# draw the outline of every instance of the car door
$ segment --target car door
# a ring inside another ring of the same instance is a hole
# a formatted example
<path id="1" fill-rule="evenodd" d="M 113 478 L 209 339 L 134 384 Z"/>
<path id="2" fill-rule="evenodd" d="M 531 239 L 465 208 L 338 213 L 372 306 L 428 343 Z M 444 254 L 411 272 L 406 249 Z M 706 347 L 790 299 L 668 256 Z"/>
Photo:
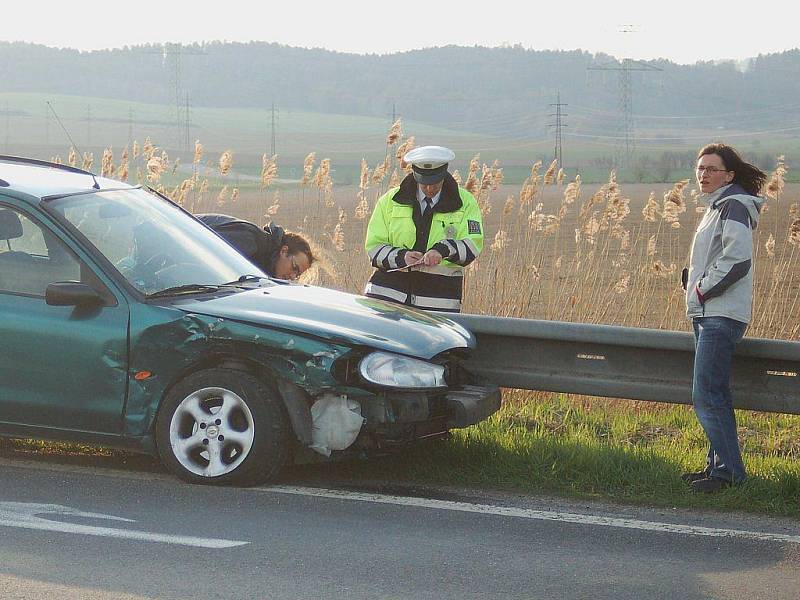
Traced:
<path id="1" fill-rule="evenodd" d="M 129 307 L 122 294 L 111 290 L 113 285 L 91 266 L 79 249 L 73 249 L 46 217 L 38 218 L 35 212 L 0 196 L 0 428 L 17 431 L 19 425 L 116 434 L 122 434 L 122 415 L 127 389 L 128 333 Z M 106 297 L 106 305 L 94 307 L 50 306 L 44 301 L 47 284 L 58 281 L 77 281 L 88 284 Z"/>

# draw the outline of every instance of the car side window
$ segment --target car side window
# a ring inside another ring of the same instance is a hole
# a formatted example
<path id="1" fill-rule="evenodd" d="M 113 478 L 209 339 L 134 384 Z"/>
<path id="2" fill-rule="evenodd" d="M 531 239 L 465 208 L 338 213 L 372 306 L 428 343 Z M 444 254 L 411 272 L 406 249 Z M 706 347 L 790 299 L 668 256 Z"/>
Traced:
<path id="1" fill-rule="evenodd" d="M 0 205 L 0 293 L 8 293 L 44 296 L 48 284 L 59 281 L 80 281 L 81 271 L 79 260 L 57 237 L 40 224 L 14 208 Z"/>

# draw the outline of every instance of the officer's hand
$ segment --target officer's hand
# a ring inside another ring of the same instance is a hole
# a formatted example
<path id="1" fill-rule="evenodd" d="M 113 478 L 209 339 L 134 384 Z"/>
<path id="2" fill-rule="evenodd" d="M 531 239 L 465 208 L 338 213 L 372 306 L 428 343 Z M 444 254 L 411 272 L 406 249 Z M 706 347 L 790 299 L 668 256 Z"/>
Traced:
<path id="1" fill-rule="evenodd" d="M 426 252 L 424 256 L 424 262 L 425 266 L 431 267 L 440 264 L 443 258 L 441 254 L 437 251 L 432 249 Z"/>
<path id="2" fill-rule="evenodd" d="M 423 257 L 423 253 L 416 251 L 407 251 L 405 254 L 405 259 L 406 265 L 410 265 L 419 262 Z"/>

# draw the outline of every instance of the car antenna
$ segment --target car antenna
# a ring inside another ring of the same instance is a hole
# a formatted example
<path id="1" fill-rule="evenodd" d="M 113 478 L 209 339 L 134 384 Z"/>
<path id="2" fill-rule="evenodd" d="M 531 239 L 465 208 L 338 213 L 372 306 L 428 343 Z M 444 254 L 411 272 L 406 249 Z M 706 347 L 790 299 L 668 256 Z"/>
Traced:
<path id="1" fill-rule="evenodd" d="M 78 154 L 82 155 L 83 153 L 79 149 L 75 143 L 71 136 L 59 117 L 49 100 L 46 100 L 46 104 L 52 112 L 60 126 L 69 140 L 72 146 Z M 94 181 L 94 189 L 100 189 L 100 186 L 96 179 L 95 175 L 93 173 L 89 173 Z"/>

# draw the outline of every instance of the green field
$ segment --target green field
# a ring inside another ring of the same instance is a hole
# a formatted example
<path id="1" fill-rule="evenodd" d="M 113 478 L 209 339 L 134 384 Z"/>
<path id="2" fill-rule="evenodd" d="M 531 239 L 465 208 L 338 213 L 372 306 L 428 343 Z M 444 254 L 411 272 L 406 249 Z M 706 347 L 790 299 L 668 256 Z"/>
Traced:
<path id="1" fill-rule="evenodd" d="M 98 159 L 105 147 L 112 147 L 117 153 L 136 139 L 141 144 L 146 137 L 185 163 L 191 160 L 194 140 L 199 139 L 205 145 L 208 160 L 227 148 L 234 151 L 236 172 L 254 176 L 258 174 L 261 155 L 273 148 L 270 108 L 190 108 L 188 136 L 185 115 L 181 116 L 180 127 L 175 127 L 176 107 L 90 97 L 25 93 L 0 93 L 0 152 L 48 159 L 59 154 L 63 159 L 69 151 L 70 140 L 46 104 L 50 102 L 80 152 L 92 151 Z M 289 179 L 301 176 L 303 158 L 310 152 L 332 160 L 334 183 L 348 185 L 357 182 L 360 162 L 363 157 L 371 164 L 382 161 L 386 148 L 385 139 L 392 119 L 295 111 L 278 107 L 275 131 L 275 148 L 280 158 L 281 176 Z M 791 166 L 793 156 L 800 156 L 800 139 L 787 136 L 740 136 L 737 132 L 660 130 L 641 132 L 648 140 L 637 145 L 635 161 L 650 160 L 648 164 L 622 169 L 618 175 L 621 182 L 671 181 L 691 176 L 690 169 L 665 170 L 655 166 L 664 153 L 683 153 L 691 157 L 699 146 L 713 139 L 723 139 L 767 163 L 764 168 L 774 164 L 774 157 L 783 153 Z M 550 161 L 553 155 L 552 132 L 542 131 L 535 139 L 494 137 L 469 131 L 469 124 L 462 124 L 459 129 L 450 129 L 420 122 L 408 121 L 403 123 L 404 134 L 415 136 L 417 144 L 436 144 L 451 147 L 458 155 L 453 167 L 465 171 L 469 160 L 477 153 L 484 162 L 500 161 L 507 183 L 521 184 L 536 160 Z M 586 182 L 603 181 L 608 177 L 609 165 L 615 150 L 613 143 L 566 136 L 563 147 L 568 178 L 579 172 Z"/>

